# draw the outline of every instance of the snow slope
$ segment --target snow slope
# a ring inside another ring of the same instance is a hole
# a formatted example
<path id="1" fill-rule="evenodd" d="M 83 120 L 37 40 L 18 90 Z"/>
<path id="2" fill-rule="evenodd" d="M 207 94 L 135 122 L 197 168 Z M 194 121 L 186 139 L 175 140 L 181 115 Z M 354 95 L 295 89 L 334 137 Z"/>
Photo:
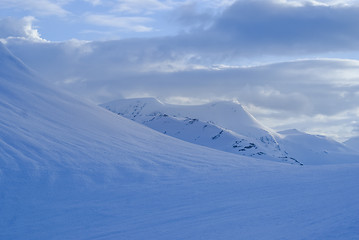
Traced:
<path id="1" fill-rule="evenodd" d="M 323 166 L 298 166 L 258 160 L 193 145 L 159 133 L 129 120 L 117 116 L 99 107 L 84 103 L 43 83 L 17 59 L 0 44 L 0 191 L 0 239 L 55 239 L 261 239 L 358 239 L 359 207 L 358 164 Z"/>

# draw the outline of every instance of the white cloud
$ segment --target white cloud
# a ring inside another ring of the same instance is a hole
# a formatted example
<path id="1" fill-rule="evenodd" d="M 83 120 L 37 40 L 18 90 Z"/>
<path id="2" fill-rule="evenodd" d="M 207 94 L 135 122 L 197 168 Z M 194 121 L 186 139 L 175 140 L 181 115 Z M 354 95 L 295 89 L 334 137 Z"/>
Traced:
<path id="1" fill-rule="evenodd" d="M 112 15 L 106 15 L 90 14 L 85 16 L 85 18 L 87 22 L 92 24 L 101 26 L 112 27 L 124 30 L 128 30 L 138 32 L 145 32 L 152 31 L 152 28 L 145 25 L 144 24 L 149 22 L 153 20 L 151 18 L 141 17 L 120 17 Z"/>
<path id="2" fill-rule="evenodd" d="M 168 10 L 172 8 L 172 3 L 169 1 L 163 2 L 156 0 L 117 0 L 117 2 L 114 7 L 113 11 L 123 12 L 130 13 L 138 14 L 139 13 L 151 13 L 152 11 L 167 10 Z"/>
<path id="3" fill-rule="evenodd" d="M 88 2 L 95 6 L 97 6 L 103 4 L 102 0 L 85 0 L 83 1 Z"/>
<path id="4" fill-rule="evenodd" d="M 199 1 L 193 0 L 189 2 L 200 2 L 198 3 L 207 7 L 205 8 L 215 8 L 215 9 L 228 7 L 229 6 L 233 4 L 237 0 L 201 0 Z"/>
<path id="5" fill-rule="evenodd" d="M 40 0 L 1 0 L 0 3 L 0 8 L 4 9 L 9 8 L 14 8 L 20 10 L 26 10 L 38 15 L 49 15 L 64 16 L 68 14 L 68 11 L 67 11 L 62 7 L 60 3 L 62 1 Z"/>
<path id="6" fill-rule="evenodd" d="M 358 4 L 357 0 L 271 0 L 274 2 L 281 4 L 292 6 L 296 6 L 298 7 L 307 5 L 320 6 L 353 6 Z"/>
<path id="7" fill-rule="evenodd" d="M 16 19 L 8 17 L 9 18 L 0 19 L 0 40 L 1 38 L 3 43 L 10 39 L 24 39 L 37 42 L 47 41 L 43 39 L 42 39 L 40 34 L 36 28 L 34 28 L 33 23 L 33 22 L 37 20 L 32 16 L 28 16 L 21 19 Z"/>

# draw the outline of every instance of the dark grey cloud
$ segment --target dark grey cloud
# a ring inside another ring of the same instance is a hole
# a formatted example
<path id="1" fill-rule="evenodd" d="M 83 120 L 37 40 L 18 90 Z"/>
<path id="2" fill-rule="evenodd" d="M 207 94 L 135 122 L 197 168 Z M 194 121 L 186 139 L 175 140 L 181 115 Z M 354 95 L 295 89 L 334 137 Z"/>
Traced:
<path id="1" fill-rule="evenodd" d="M 271 1 L 245 0 L 240 0 L 235 3 L 226 10 L 214 23 L 212 27 L 207 30 L 199 31 L 197 30 L 191 34 L 186 36 L 182 36 L 182 41 L 189 46 L 195 42 L 201 43 L 203 49 L 207 52 L 212 52 L 220 50 L 225 54 L 233 56 L 283 55 L 294 54 L 306 54 L 321 53 L 331 51 L 343 51 L 358 50 L 359 46 L 359 28 L 356 26 L 359 21 L 359 7 L 355 6 L 343 6 L 315 5 L 308 3 L 298 6 Z"/>
<path id="2" fill-rule="evenodd" d="M 201 30 L 208 28 L 213 22 L 217 15 L 216 11 L 205 11 L 208 9 L 201 9 L 199 5 L 201 4 L 198 2 L 189 2 L 189 3 L 181 5 L 177 8 L 170 12 L 170 16 L 169 19 L 174 22 L 180 24 L 187 31 L 191 31 L 189 30 L 195 31 L 192 29 L 203 29 Z"/>
<path id="3" fill-rule="evenodd" d="M 278 1 L 239 0 L 218 15 L 212 15 L 201 12 L 196 12 L 195 6 L 189 5 L 177 10 L 172 17 L 193 29 L 191 31 L 183 32 L 175 36 L 140 40 L 132 40 L 144 51 L 150 49 L 160 51 L 162 56 L 171 57 L 177 57 L 187 55 L 197 55 L 193 61 L 202 63 L 230 61 L 246 58 L 252 58 L 266 56 L 309 56 L 338 52 L 359 51 L 359 30 L 357 26 L 359 19 L 359 7 L 355 5 L 317 5 L 307 2 L 297 6 L 289 4 L 284 4 Z M 125 40 L 118 43 L 133 46 L 133 42 Z M 147 52 L 145 57 L 153 57 Z"/>
<path id="4" fill-rule="evenodd" d="M 198 13 L 189 6 L 187 10 L 178 10 L 182 13 L 177 17 L 183 22 L 193 22 L 200 27 L 196 27 L 191 31 L 168 37 L 137 39 L 128 39 L 113 41 L 94 42 L 87 44 L 101 54 L 96 55 L 101 60 L 111 60 L 130 68 L 135 65 L 143 68 L 142 64 L 166 64 L 170 67 L 178 63 L 209 65 L 214 64 L 231 63 L 245 59 L 253 59 L 268 56 L 272 58 L 278 58 L 279 56 L 292 58 L 314 56 L 326 56 L 331 53 L 336 53 L 359 51 L 359 29 L 356 25 L 359 21 L 359 7 L 353 6 L 340 6 L 314 5 L 309 3 L 294 7 L 294 6 L 273 1 L 240 0 L 236 2 L 225 10 L 222 14 L 212 17 L 203 13 Z M 213 22 L 211 27 L 207 27 L 209 22 Z"/>

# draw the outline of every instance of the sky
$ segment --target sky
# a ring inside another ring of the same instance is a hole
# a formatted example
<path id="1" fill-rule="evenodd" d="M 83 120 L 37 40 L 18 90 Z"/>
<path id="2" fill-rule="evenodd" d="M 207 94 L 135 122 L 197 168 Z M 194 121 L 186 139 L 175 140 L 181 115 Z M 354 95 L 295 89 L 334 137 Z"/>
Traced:
<path id="1" fill-rule="evenodd" d="M 327 135 L 341 141 L 359 135 L 359 7 L 359 1 L 332 0 L 323 1 L 305 0 L 162 0 L 0 0 L 0 41 L 27 65 L 37 71 L 42 78 L 82 98 L 97 104 L 121 98 L 140 97 L 156 97 L 165 102 L 185 104 L 195 104 L 221 100 L 238 100 L 251 113 L 264 124 L 277 130 L 294 128 L 311 133 Z"/>

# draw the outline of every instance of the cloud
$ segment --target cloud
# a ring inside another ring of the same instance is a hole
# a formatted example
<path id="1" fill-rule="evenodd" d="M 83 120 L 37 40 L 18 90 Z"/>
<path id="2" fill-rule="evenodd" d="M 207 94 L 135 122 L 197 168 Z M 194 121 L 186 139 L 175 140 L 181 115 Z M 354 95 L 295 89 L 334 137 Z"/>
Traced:
<path id="1" fill-rule="evenodd" d="M 339 51 L 357 49 L 359 48 L 359 30 L 356 23 L 359 21 L 359 8 L 355 6 L 338 6 L 318 5 L 306 2 L 299 6 L 294 6 L 287 4 L 283 4 L 272 1 L 245 1 L 241 0 L 230 6 L 208 31 L 203 33 L 203 37 L 215 40 L 220 39 L 222 43 L 234 48 L 239 54 L 248 55 L 271 54 L 286 54 L 317 53 L 329 51 Z M 211 40 L 207 44 L 214 44 Z"/>
<path id="2" fill-rule="evenodd" d="M 24 11 L 24 10 L 28 11 L 37 15 L 49 16 L 51 15 L 60 16 L 64 16 L 69 14 L 69 12 L 64 9 L 63 7 L 58 3 L 62 1 L 40 0 L 25 0 L 27 1 L 21 0 L 1 0 L 0 8 L 3 9 L 18 9 Z"/>
<path id="3" fill-rule="evenodd" d="M 190 2 L 185 4 L 180 5 L 173 10 L 171 14 L 171 19 L 185 27 L 186 32 L 187 31 L 194 28 L 199 29 L 204 29 L 208 27 L 213 23 L 215 14 L 216 14 L 216 11 L 208 11 L 208 9 L 202 9 L 200 3 L 196 2 Z"/>
<path id="4" fill-rule="evenodd" d="M 144 17 L 119 17 L 112 15 L 106 15 L 90 14 L 85 17 L 85 18 L 87 22 L 96 25 L 110 27 L 116 28 L 122 30 L 128 30 L 138 32 L 145 32 L 152 31 L 152 28 L 144 25 L 144 24 L 149 22 L 153 20 L 152 19 Z"/>
<path id="5" fill-rule="evenodd" d="M 229 99 L 238 98 L 242 103 L 291 114 L 300 114 L 311 116 L 318 114 L 329 115 L 335 115 L 346 109 L 354 108 L 359 100 L 359 62 L 354 60 L 324 59 L 295 61 L 250 67 L 244 67 L 222 68 L 190 64 L 192 58 L 181 58 L 174 53 L 170 54 L 170 50 L 165 47 L 152 48 L 153 44 L 149 38 L 146 47 L 141 39 L 95 42 L 37 43 L 10 42 L 6 45 L 18 56 L 31 67 L 43 74 L 45 78 L 50 79 L 59 84 L 66 79 L 81 79 L 83 80 L 64 83 L 70 90 L 99 102 L 114 99 L 118 93 L 125 96 L 133 93 L 150 95 L 165 98 L 176 96 L 182 97 L 210 99 Z M 98 88 L 108 88 L 109 95 L 98 97 L 96 92 Z M 57 56 L 54 59 L 48 56 Z M 134 46 L 140 46 L 137 50 Z"/>
<path id="6" fill-rule="evenodd" d="M 277 57 L 292 58 L 318 56 L 326 56 L 336 54 L 351 53 L 359 50 L 359 30 L 356 23 L 359 22 L 359 7 L 353 6 L 348 7 L 344 5 L 320 5 L 309 2 L 300 2 L 300 4 L 288 4 L 289 1 L 246 1 L 240 0 L 229 6 L 223 13 L 214 16 L 201 12 L 191 5 L 180 5 L 185 8 L 173 15 L 187 27 L 192 30 L 169 37 L 139 39 L 129 42 L 123 41 L 118 44 L 126 47 L 126 52 L 140 61 L 157 62 L 162 59 L 166 59 L 165 65 L 170 65 L 174 62 L 180 63 L 186 60 L 188 65 L 231 64 L 248 59 Z M 87 15 L 87 21 L 93 24 L 116 27 L 123 30 L 142 31 L 152 31 L 151 18 L 145 17 L 119 17 L 112 15 Z"/>
<path id="7" fill-rule="evenodd" d="M 151 13 L 152 11 L 167 10 L 172 9 L 171 5 L 172 5 L 170 1 L 164 2 L 163 2 L 156 0 L 118 0 L 114 7 L 113 11 L 118 12 L 123 12 L 135 14 L 142 13 Z"/>
<path id="8" fill-rule="evenodd" d="M 192 32 L 181 34 L 167 41 L 168 45 L 176 46 L 177 50 L 199 55 L 205 58 L 217 59 L 221 61 L 228 59 L 252 58 L 260 56 L 303 56 L 341 52 L 359 51 L 359 30 L 356 23 L 359 22 L 359 6 L 355 5 L 333 4 L 320 4 L 307 1 L 279 1 L 239 0 L 213 19 L 205 20 L 212 23 L 210 27 L 205 23 L 205 29 L 195 28 Z M 182 11 L 181 19 L 198 19 L 203 19 L 203 15 L 197 14 L 193 11 Z"/>
<path id="9" fill-rule="evenodd" d="M 103 0 L 85 0 L 83 1 L 88 2 L 95 6 L 103 4 L 102 1 Z"/>
<path id="10" fill-rule="evenodd" d="M 42 39 L 40 34 L 36 28 L 34 28 L 33 23 L 33 22 L 37 20 L 32 16 L 28 16 L 21 19 L 15 19 L 10 17 L 2 19 L 0 19 L 0 38 L 2 42 L 6 42 L 8 39 L 12 39 L 17 38 L 40 42 L 44 41 L 46 40 Z"/>

